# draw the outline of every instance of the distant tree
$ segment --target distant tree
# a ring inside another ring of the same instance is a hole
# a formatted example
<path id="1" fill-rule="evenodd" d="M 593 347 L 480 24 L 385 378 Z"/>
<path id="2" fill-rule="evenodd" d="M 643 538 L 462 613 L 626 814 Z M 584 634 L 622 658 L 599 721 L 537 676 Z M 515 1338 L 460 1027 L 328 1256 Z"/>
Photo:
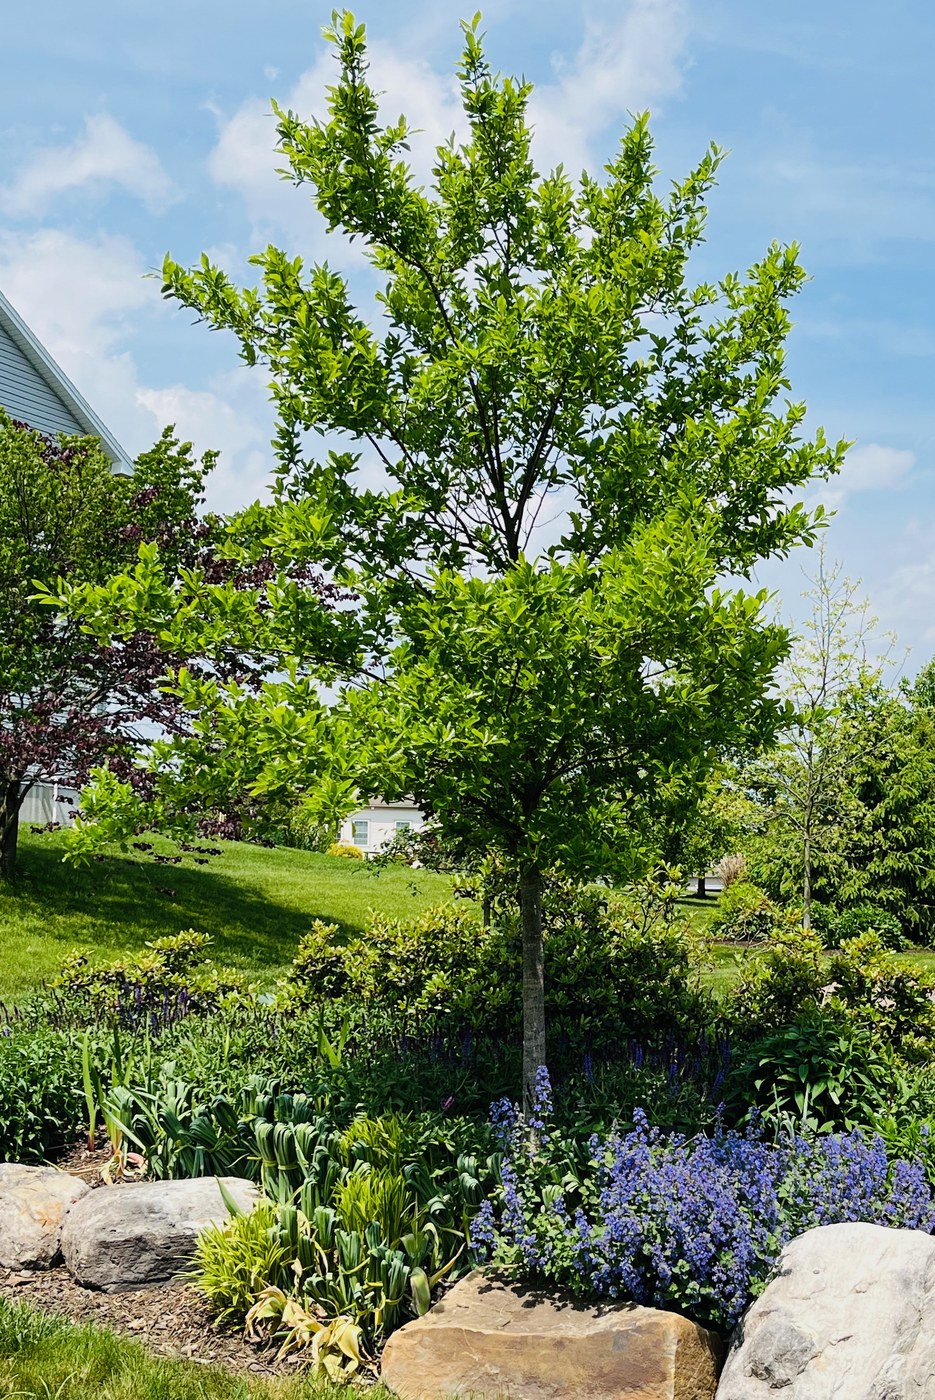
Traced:
<path id="1" fill-rule="evenodd" d="M 904 683 L 896 693 L 882 687 L 861 696 L 850 720 L 856 732 L 856 758 L 850 782 L 862 815 L 849 855 L 847 876 L 842 882 L 840 903 L 869 904 L 884 908 L 899 918 L 906 932 L 918 942 L 931 942 L 935 934 L 935 663 L 930 662 L 913 683 Z"/>
<path id="2" fill-rule="evenodd" d="M 509 882 L 523 926 L 524 1092 L 527 1102 L 546 1053 L 542 920 L 544 883 L 554 876 L 626 878 L 646 860 L 633 835 L 672 779 L 700 788 L 720 751 L 744 752 L 770 742 L 786 715 L 771 686 L 788 634 L 763 616 L 764 597 L 721 584 L 813 537 L 818 520 L 793 497 L 812 477 L 836 470 L 841 449 L 801 438 L 803 407 L 785 402 L 786 303 L 805 278 L 794 249 L 772 248 L 744 279 L 730 273 L 719 285 L 690 286 L 686 262 L 703 237 L 706 199 L 720 158 L 714 149 L 664 198 L 657 194 L 647 119 L 637 118 L 600 176 L 535 173 L 527 114 L 530 85 L 492 74 L 475 25 L 467 25 L 459 78 L 469 137 L 437 149 L 431 187 L 423 190 L 405 163 L 410 132 L 404 119 L 383 127 L 367 76 L 365 31 L 344 13 L 329 32 L 341 67 L 325 121 L 310 123 L 278 109 L 280 150 L 296 183 L 309 185 L 330 227 L 356 239 L 383 280 L 375 314 L 356 310 L 344 277 L 271 248 L 254 258 L 263 286 L 242 291 L 206 258 L 192 272 L 166 260 L 165 291 L 214 326 L 234 332 L 247 362 L 266 366 L 279 415 L 279 501 L 250 520 L 283 567 L 300 558 L 321 563 L 358 601 L 332 619 L 331 666 L 323 664 L 320 619 L 296 612 L 286 591 L 255 629 L 265 645 L 279 639 L 282 676 L 253 697 L 177 677 L 179 697 L 230 737 L 223 762 L 242 744 L 242 775 L 256 793 L 303 793 L 316 820 L 333 821 L 366 795 L 413 796 L 468 865 L 491 859 Z M 212 774 L 194 742 L 156 754 L 163 817 L 211 796 Z M 170 639 L 177 631 L 154 553 L 142 558 L 135 583 Z M 106 636 L 120 588 L 72 594 L 71 603 Z M 126 790 L 105 779 L 90 809 L 105 832 L 127 819 Z M 201 592 L 205 637 L 215 634 L 231 596 Z M 306 460 L 308 432 L 327 434 L 336 446 L 322 461 Z M 384 477 L 360 472 L 362 451 Z"/>
<path id="3" fill-rule="evenodd" d="M 811 588 L 804 594 L 812 608 L 781 675 L 782 692 L 794 712 L 776 747 L 751 763 L 743 782 L 757 794 L 761 808 L 761 837 L 753 853 L 753 873 L 778 892 L 801 901 L 804 927 L 810 927 L 817 881 L 823 898 L 834 899 L 848 876 L 866 812 L 854 780 L 873 754 L 867 720 L 876 700 L 891 640 L 877 636 L 867 601 L 859 596 L 859 584 L 845 578 L 839 565 L 829 565 L 822 549 Z M 885 656 L 874 655 L 874 645 L 882 645 Z"/>
<path id="4" fill-rule="evenodd" d="M 205 527 L 196 520 L 204 474 L 212 464 L 209 456 L 199 467 L 167 432 L 152 451 L 141 456 L 132 479 L 117 474 L 95 438 L 52 439 L 0 412 L 0 876 L 7 880 L 14 874 L 20 809 L 34 784 L 54 780 L 80 787 L 94 767 L 106 760 L 128 778 L 147 726 L 175 727 L 179 706 L 157 688 L 166 667 L 165 654 L 150 632 L 135 629 L 106 645 L 92 638 L 79 624 L 37 597 L 39 592 L 78 582 L 103 583 L 133 563 L 141 539 L 158 540 L 168 567 L 192 561 L 202 549 Z"/>
<path id="5" fill-rule="evenodd" d="M 696 882 L 696 893 L 700 898 L 706 895 L 706 876 L 717 866 L 721 859 L 738 851 L 744 843 L 751 820 L 751 804 L 739 784 L 739 776 L 735 765 L 724 760 L 712 768 L 701 790 L 677 782 L 672 785 L 671 799 L 663 808 L 654 826 L 652 845 L 660 861 L 671 867 L 679 867 L 686 877 Z"/>
<path id="6" fill-rule="evenodd" d="M 104 763 L 146 802 L 151 794 L 151 776 L 136 761 L 156 740 L 191 733 L 193 718 L 165 685 L 167 666 L 185 665 L 193 676 L 235 679 L 249 688 L 264 666 L 223 639 L 213 646 L 210 667 L 181 631 L 168 643 L 141 622 L 139 603 L 126 592 L 118 605 L 121 632 L 101 641 L 54 605 L 60 587 L 106 584 L 135 563 L 141 543 L 158 548 L 165 576 L 178 581 L 177 604 L 183 609 L 194 578 L 252 584 L 266 573 L 262 550 L 237 565 L 217 554 L 223 523 L 201 513 L 204 480 L 215 459 L 209 452 L 199 464 L 168 428 L 154 448 L 140 456 L 130 477 L 117 474 L 95 438 L 50 438 L 0 412 L 0 878 L 11 879 L 15 869 L 20 810 L 34 785 L 55 780 L 80 789 L 93 769 Z"/>

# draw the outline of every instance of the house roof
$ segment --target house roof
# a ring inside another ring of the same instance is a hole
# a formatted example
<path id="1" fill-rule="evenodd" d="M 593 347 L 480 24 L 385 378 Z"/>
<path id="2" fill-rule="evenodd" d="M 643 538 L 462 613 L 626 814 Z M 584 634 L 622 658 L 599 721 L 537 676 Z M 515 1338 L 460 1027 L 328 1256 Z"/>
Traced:
<path id="1" fill-rule="evenodd" d="M 409 809 L 420 810 L 414 797 L 407 797 L 397 801 L 388 801 L 379 797 L 368 800 L 362 810 L 380 810 Z"/>
<path id="2" fill-rule="evenodd" d="M 0 404 L 13 416 L 46 433 L 85 434 L 99 438 L 103 449 L 119 472 L 132 472 L 131 459 L 3 294 L 0 291 Z"/>

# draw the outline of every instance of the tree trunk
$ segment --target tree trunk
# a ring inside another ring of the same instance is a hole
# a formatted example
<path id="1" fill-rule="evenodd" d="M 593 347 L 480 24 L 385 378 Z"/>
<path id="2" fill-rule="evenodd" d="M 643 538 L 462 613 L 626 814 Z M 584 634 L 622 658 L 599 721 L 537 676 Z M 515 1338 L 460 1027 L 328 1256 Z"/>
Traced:
<path id="1" fill-rule="evenodd" d="M 523 1110 L 529 1116 L 533 1105 L 537 1072 L 546 1062 L 543 937 L 542 930 L 542 878 L 538 869 L 532 868 L 524 872 L 520 887 L 520 903 L 522 919 L 523 964 Z"/>
<path id="2" fill-rule="evenodd" d="M 803 905 L 802 924 L 805 929 L 811 929 L 812 885 L 812 869 L 810 839 L 806 833 L 803 851 Z"/>
<path id="3" fill-rule="evenodd" d="M 19 814 L 24 794 L 18 781 L 0 778 L 0 880 L 11 881 L 15 872 L 18 836 Z"/>
<path id="4" fill-rule="evenodd" d="M 696 897 L 701 898 L 707 898 L 706 879 L 705 874 L 697 877 Z"/>

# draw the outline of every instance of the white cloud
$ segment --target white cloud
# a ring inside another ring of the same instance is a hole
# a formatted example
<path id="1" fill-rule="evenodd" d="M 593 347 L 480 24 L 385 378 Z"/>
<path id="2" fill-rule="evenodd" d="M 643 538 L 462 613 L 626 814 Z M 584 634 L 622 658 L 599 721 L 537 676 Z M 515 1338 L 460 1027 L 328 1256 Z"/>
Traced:
<path id="1" fill-rule="evenodd" d="M 139 387 L 136 393 L 136 402 L 152 416 L 152 437 L 168 423 L 175 423 L 180 438 L 190 440 L 198 454 L 212 448 L 222 454 L 208 486 L 211 508 L 224 511 L 237 509 L 264 492 L 270 481 L 272 454 L 269 444 L 273 429 L 273 411 L 265 401 L 262 378 L 245 366 L 211 378 L 209 389 L 193 390 L 180 384 L 157 388 Z"/>
<path id="2" fill-rule="evenodd" d="M 556 59 L 556 81 L 535 88 L 529 110 L 536 129 L 535 154 L 543 170 L 562 162 L 573 177 L 594 161 L 594 142 L 610 128 L 624 124 L 628 114 L 658 106 L 665 98 L 678 94 L 682 83 L 683 63 L 682 54 L 688 31 L 686 6 L 682 0 L 631 0 L 614 22 L 588 22 L 583 43 L 570 65 Z"/>
<path id="3" fill-rule="evenodd" d="M 39 216 L 65 191 L 86 187 L 96 192 L 109 185 L 115 185 L 141 200 L 154 212 L 162 210 L 178 198 L 178 193 L 153 149 L 135 139 L 113 118 L 105 113 L 87 117 L 84 134 L 68 145 L 44 148 L 30 153 L 19 175 L 2 192 L 2 202 L 8 214 L 14 216 Z"/>
<path id="4" fill-rule="evenodd" d="M 109 349 L 126 328 L 126 317 L 148 303 L 159 302 L 155 285 L 144 280 L 145 265 L 133 242 L 124 236 L 105 236 L 89 242 L 57 229 L 45 228 L 26 236 L 0 231 L 0 287 L 56 356 L 71 359 L 85 352 L 91 357 Z"/>
<path id="5" fill-rule="evenodd" d="M 829 508 L 838 508 L 854 493 L 898 489 L 907 485 L 917 458 L 912 451 L 870 442 L 853 448 L 847 454 L 839 474 L 818 488 L 816 499 Z"/>
<path id="6" fill-rule="evenodd" d="M 55 229 L 41 229 L 27 237 L 0 230 L 0 287 L 55 359 L 122 444 L 131 453 L 145 444 L 138 437 L 139 413 L 133 408 L 137 374 L 127 351 L 128 342 L 139 327 L 139 318 L 147 307 L 160 305 L 156 285 L 144 279 L 145 268 L 141 255 L 129 239 L 113 235 L 89 242 Z"/>
<path id="7" fill-rule="evenodd" d="M 536 160 L 544 171 L 562 161 L 573 174 L 593 162 L 597 139 L 626 120 L 627 114 L 655 105 L 680 91 L 688 26 L 685 0 L 627 0 L 621 15 L 611 22 L 588 21 L 580 48 L 571 59 L 554 58 L 555 80 L 535 88 L 530 105 Z M 324 225 L 313 205 L 310 188 L 297 190 L 275 173 L 285 162 L 275 154 L 276 123 L 267 101 L 253 97 L 229 118 L 219 120 L 218 140 L 208 162 L 215 183 L 240 192 L 253 226 L 254 241 L 280 232 L 289 236 L 301 251 L 355 260 L 360 256 L 336 239 L 325 244 Z M 389 122 L 404 113 L 413 132 L 408 160 L 419 183 L 428 184 L 436 148 L 453 134 L 461 141 L 468 131 L 453 70 L 440 75 L 425 59 L 376 39 L 369 44 L 370 82 L 380 94 L 381 119 Z M 335 82 L 335 61 L 330 50 L 323 50 L 280 103 L 308 120 L 326 117 L 326 88 Z"/>
<path id="8" fill-rule="evenodd" d="M 263 376 L 242 366 L 210 377 L 205 387 L 194 389 L 178 384 L 155 386 L 144 383 L 133 348 L 156 322 L 172 315 L 159 296 L 158 283 L 145 278 L 142 255 L 128 239 L 113 237 L 88 242 L 54 229 L 39 230 L 27 239 L 0 229 L 0 287 L 56 360 L 131 456 L 151 445 L 166 424 L 175 422 L 179 437 L 192 441 L 199 453 L 213 447 L 223 454 L 209 485 L 210 504 L 216 509 L 233 509 L 255 498 L 269 479 L 272 457 L 267 445 L 272 432 L 272 413 L 266 401 Z M 193 333 L 181 317 L 177 323 L 179 336 Z"/>
<path id="9" fill-rule="evenodd" d="M 882 577 L 873 591 L 873 600 L 884 624 L 912 644 L 913 663 L 909 670 L 914 671 L 931 657 L 935 642 L 935 531 L 930 526 L 928 531 L 906 530 L 895 551 L 903 560 Z"/>

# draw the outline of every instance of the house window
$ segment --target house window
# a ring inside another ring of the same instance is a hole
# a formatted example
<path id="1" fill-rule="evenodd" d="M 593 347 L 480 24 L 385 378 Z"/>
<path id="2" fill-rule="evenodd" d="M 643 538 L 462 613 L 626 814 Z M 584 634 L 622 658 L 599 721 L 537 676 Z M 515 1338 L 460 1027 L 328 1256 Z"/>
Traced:
<path id="1" fill-rule="evenodd" d="M 352 822 L 352 840 L 353 844 L 359 847 L 366 847 L 369 842 L 369 821 L 357 819 Z"/>
<path id="2" fill-rule="evenodd" d="M 410 820 L 397 820 L 395 823 L 395 829 L 397 833 L 406 832 L 410 830 L 412 825 Z"/>

